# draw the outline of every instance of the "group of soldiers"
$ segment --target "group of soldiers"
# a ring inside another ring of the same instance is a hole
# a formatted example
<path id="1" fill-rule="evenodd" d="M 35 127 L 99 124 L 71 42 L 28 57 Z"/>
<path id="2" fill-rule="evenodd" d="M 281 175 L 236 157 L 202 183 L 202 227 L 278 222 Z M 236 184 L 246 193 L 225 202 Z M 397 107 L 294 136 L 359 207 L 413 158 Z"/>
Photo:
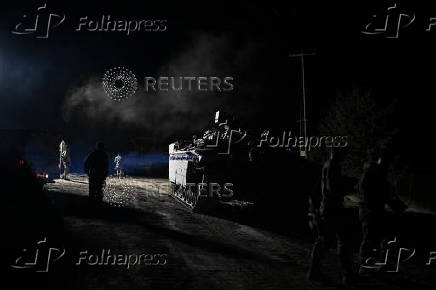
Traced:
<path id="1" fill-rule="evenodd" d="M 369 270 L 364 264 L 376 254 L 382 255 L 386 241 L 384 234 L 386 227 L 386 218 L 385 205 L 389 205 L 394 212 L 400 213 L 406 210 L 406 206 L 397 196 L 388 180 L 388 171 L 390 164 L 389 155 L 374 156 L 369 162 L 365 163 L 363 173 L 358 184 L 360 198 L 359 207 L 359 218 L 362 230 L 362 237 L 359 255 L 359 271 L 355 273 L 352 257 L 353 253 L 351 248 L 349 231 L 347 227 L 349 218 L 344 207 L 344 198 L 354 187 L 352 182 L 342 174 L 342 165 L 345 158 L 345 152 L 331 152 L 330 158 L 323 165 L 321 177 L 321 194 L 312 194 L 309 199 L 310 208 L 309 212 L 310 220 L 309 224 L 316 233 L 316 237 L 311 256 L 311 264 L 308 274 L 308 280 L 325 281 L 321 268 L 323 258 L 329 248 L 337 242 L 337 248 L 341 266 L 343 284 L 347 285 L 370 275 Z"/>
<path id="2" fill-rule="evenodd" d="M 108 156 L 104 149 L 104 142 L 97 142 L 95 149 L 86 157 L 84 164 L 84 169 L 89 178 L 89 197 L 92 202 L 97 203 L 102 201 L 103 195 L 103 190 L 106 178 L 108 176 L 109 170 Z M 69 180 L 68 176 L 71 164 L 71 152 L 70 147 L 65 140 L 62 140 L 59 146 L 59 153 L 60 157 L 59 166 L 61 179 Z M 116 176 L 121 179 L 123 173 L 122 156 L 118 153 L 114 160 Z"/>
<path id="3" fill-rule="evenodd" d="M 346 153 L 342 151 L 332 151 L 329 158 L 324 164 L 322 169 L 320 194 L 311 194 L 309 200 L 310 227 L 317 233 L 311 256 L 311 264 L 308 274 L 310 280 L 321 281 L 325 280 L 321 270 L 322 261 L 328 249 L 337 242 L 342 272 L 342 284 L 349 284 L 359 277 L 367 275 L 365 265 L 366 261 L 373 255 L 375 249 L 382 253 L 384 242 L 384 232 L 386 219 L 385 204 L 389 206 L 394 212 L 405 212 L 406 206 L 391 189 L 388 179 L 388 171 L 390 164 L 389 155 L 377 156 L 365 164 L 358 186 L 360 196 L 359 211 L 359 217 L 362 229 L 362 238 L 359 256 L 359 275 L 355 274 L 350 243 L 349 232 L 347 228 L 348 215 L 344 206 L 344 198 L 353 188 L 354 182 L 352 182 L 342 174 L 342 165 Z M 84 168 L 89 177 L 89 196 L 92 201 L 98 202 L 102 200 L 104 183 L 108 173 L 108 156 L 104 149 L 104 143 L 98 142 L 94 151 L 89 154 L 84 163 Z M 61 178 L 67 179 L 71 162 L 70 150 L 68 144 L 63 140 L 59 147 L 61 162 L 64 168 Z M 117 177 L 122 177 L 122 158 L 119 153 L 114 159 L 115 169 Z"/>

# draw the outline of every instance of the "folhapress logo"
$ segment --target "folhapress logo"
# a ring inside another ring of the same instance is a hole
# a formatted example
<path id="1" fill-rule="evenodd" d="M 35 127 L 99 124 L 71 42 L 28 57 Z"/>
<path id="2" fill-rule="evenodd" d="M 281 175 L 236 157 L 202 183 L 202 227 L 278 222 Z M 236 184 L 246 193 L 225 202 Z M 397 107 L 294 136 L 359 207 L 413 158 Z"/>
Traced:
<path id="1" fill-rule="evenodd" d="M 11 31 L 13 34 L 24 35 L 35 35 L 36 38 L 48 38 L 51 30 L 57 27 L 64 22 L 66 17 L 65 14 L 61 14 L 51 13 L 47 11 L 47 6 L 48 5 L 44 4 L 37 8 L 35 15 L 29 16 L 25 13 L 22 17 L 22 21 L 15 25 L 14 29 Z"/>
<path id="2" fill-rule="evenodd" d="M 11 267 L 17 269 L 32 269 L 38 272 L 48 273 L 50 265 L 62 258 L 65 254 L 66 251 L 65 248 L 55 248 L 50 246 L 47 242 L 47 238 L 45 238 L 37 242 L 35 246 L 29 249 L 26 248 L 22 249 L 22 253 L 15 260 Z"/>
<path id="3" fill-rule="evenodd" d="M 381 13 L 379 13 L 372 15 L 371 20 L 366 24 L 361 32 L 366 35 L 378 35 L 385 38 L 398 39 L 400 36 L 400 32 L 413 26 L 424 25 L 420 28 L 424 31 L 428 32 L 432 31 L 433 26 L 436 26 L 436 17 L 424 17 L 417 15 L 414 13 L 398 7 L 396 3 Z M 419 21 L 414 21 L 419 18 Z"/>
<path id="4" fill-rule="evenodd" d="M 415 13 L 406 13 L 398 9 L 396 4 L 387 8 L 384 15 L 376 14 L 372 15 L 371 21 L 367 24 L 361 32 L 364 34 L 373 35 L 383 35 L 387 38 L 399 38 L 400 30 L 407 27 L 413 23 L 415 19 Z"/>
<path id="5" fill-rule="evenodd" d="M 167 30 L 167 20 L 165 19 L 111 19 L 111 15 L 103 15 L 98 19 L 89 19 L 88 16 L 80 17 L 78 25 L 76 31 L 101 32 L 110 32 L 108 31 L 124 32 L 128 36 L 135 32 L 162 32 Z"/>
<path id="6" fill-rule="evenodd" d="M 73 26 L 69 28 L 75 33 L 102 33 L 113 32 L 118 33 L 123 32 L 127 37 L 134 33 L 145 32 L 162 32 L 166 31 L 168 27 L 166 19 L 157 19 L 153 18 L 141 19 L 119 19 L 108 14 L 97 16 L 95 19 L 87 16 L 82 16 L 70 22 Z M 62 13 L 55 13 L 47 8 L 46 3 L 41 6 L 37 7 L 36 11 L 32 11 L 31 13 L 23 14 L 22 19 L 12 28 L 11 33 L 18 35 L 32 35 L 38 38 L 42 38 L 47 39 L 53 29 L 65 22 L 66 14 Z"/>

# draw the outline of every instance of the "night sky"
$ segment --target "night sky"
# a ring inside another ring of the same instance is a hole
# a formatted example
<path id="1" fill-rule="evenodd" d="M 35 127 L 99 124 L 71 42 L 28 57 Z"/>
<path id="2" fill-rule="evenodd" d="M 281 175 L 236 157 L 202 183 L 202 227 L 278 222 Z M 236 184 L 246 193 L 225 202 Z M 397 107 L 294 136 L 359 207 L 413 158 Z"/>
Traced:
<path id="1" fill-rule="evenodd" d="M 73 139 L 92 139 L 119 140 L 121 136 L 146 136 L 160 140 L 158 144 L 168 144 L 177 136 L 190 134 L 203 128 L 212 117 L 215 109 L 222 108 L 235 114 L 251 127 L 296 128 L 301 94 L 299 60 L 287 57 L 289 53 L 316 52 L 316 56 L 306 58 L 306 79 L 309 126 L 322 117 L 339 90 L 350 87 L 354 83 L 362 87 L 371 89 L 373 95 L 384 102 L 398 99 L 400 115 L 398 126 L 404 139 L 404 148 L 430 150 L 425 148 L 431 129 L 436 83 L 434 79 L 436 30 L 427 32 L 428 19 L 436 16 L 436 8 L 423 4 L 408 4 L 403 1 L 400 6 L 407 13 L 416 15 L 415 21 L 408 27 L 401 29 L 399 39 L 389 39 L 381 35 L 365 35 L 360 32 L 375 13 L 383 14 L 392 2 L 327 3 L 319 4 L 314 1 L 288 1 L 287 5 L 272 1 L 258 3 L 244 2 L 191 2 L 187 4 L 152 1 L 123 1 L 118 4 L 79 2 L 72 3 L 46 2 L 50 13 L 66 14 L 66 20 L 60 26 L 52 29 L 48 39 L 36 39 L 34 35 L 14 35 L 11 31 L 24 14 L 34 15 L 39 2 L 12 1 L 3 4 L 0 13 L 0 129 L 35 129 L 66 135 Z M 235 90 L 228 93 L 183 94 L 179 95 L 139 92 L 131 99 L 120 104 L 91 97 L 103 94 L 100 81 L 104 71 L 116 66 L 124 66 L 134 71 L 141 85 L 144 76 L 199 75 L 234 76 Z M 163 32 L 135 32 L 128 36 L 123 32 L 76 32 L 80 17 L 87 16 L 91 19 L 100 19 L 103 14 L 119 19 L 167 19 L 167 30 Z"/>

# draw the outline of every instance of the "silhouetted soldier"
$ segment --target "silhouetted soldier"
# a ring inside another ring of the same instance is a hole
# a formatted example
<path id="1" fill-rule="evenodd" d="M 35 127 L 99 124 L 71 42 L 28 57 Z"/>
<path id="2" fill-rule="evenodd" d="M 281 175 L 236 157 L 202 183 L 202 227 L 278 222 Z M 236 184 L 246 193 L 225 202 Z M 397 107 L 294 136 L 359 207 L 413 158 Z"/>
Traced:
<path id="1" fill-rule="evenodd" d="M 337 243 L 342 271 L 342 283 L 348 284 L 353 275 L 352 270 L 352 254 L 346 229 L 346 216 L 343 201 L 348 189 L 348 180 L 342 175 L 340 164 L 344 155 L 343 151 L 334 155 L 332 151 L 329 159 L 324 164 L 322 169 L 321 188 L 322 197 L 318 208 L 316 204 L 316 200 L 312 199 L 310 204 L 313 211 L 308 215 L 312 215 L 311 223 L 317 235 L 316 241 L 313 245 L 311 267 L 308 273 L 308 279 L 318 281 L 324 280 L 321 270 L 322 260 L 329 248 Z"/>
<path id="2" fill-rule="evenodd" d="M 361 201 L 359 205 L 359 216 L 362 227 L 362 240 L 360 248 L 360 263 L 359 274 L 364 275 L 368 274 L 366 268 L 361 267 L 365 265 L 368 258 L 375 258 L 381 254 L 385 247 L 384 243 L 386 243 L 384 233 L 387 229 L 385 205 L 389 205 L 394 212 L 403 212 L 407 207 L 398 197 L 394 191 L 388 180 L 388 171 L 390 163 L 389 156 L 379 157 L 376 162 L 365 163 L 364 170 L 359 185 L 359 190 Z"/>
<path id="3" fill-rule="evenodd" d="M 104 149 L 104 143 L 98 141 L 96 148 L 93 152 L 89 154 L 85 162 L 85 171 L 89 177 L 89 196 L 92 202 L 101 202 L 103 197 L 103 188 L 106 178 L 108 174 L 108 156 Z"/>

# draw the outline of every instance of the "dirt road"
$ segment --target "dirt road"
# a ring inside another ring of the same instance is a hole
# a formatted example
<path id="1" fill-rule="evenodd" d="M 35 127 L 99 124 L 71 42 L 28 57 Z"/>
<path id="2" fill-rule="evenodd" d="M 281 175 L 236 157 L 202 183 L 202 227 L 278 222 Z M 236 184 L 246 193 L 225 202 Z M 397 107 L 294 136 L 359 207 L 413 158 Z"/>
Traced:
<path id="1" fill-rule="evenodd" d="M 305 275 L 308 267 L 310 244 L 291 237 L 287 237 L 230 221 L 192 212 L 172 198 L 168 193 L 168 181 L 159 179 L 129 178 L 123 180 L 109 179 L 108 185 L 111 189 L 106 195 L 104 205 L 96 209 L 88 205 L 87 192 L 87 179 L 80 175 L 73 175 L 70 181 L 58 180 L 45 186 L 52 202 L 65 221 L 67 231 L 71 233 L 70 256 L 72 262 L 70 274 L 66 283 L 70 289 L 268 289 L 326 289 L 325 285 L 306 282 Z M 395 283 L 387 286 L 385 281 L 374 280 L 369 283 L 360 285 L 356 289 L 370 288 L 375 289 L 411 289 L 426 288 L 426 284 Z M 123 258 L 115 265 L 103 263 L 92 265 L 97 257 L 109 252 L 113 254 L 119 254 L 123 257 L 128 256 L 132 263 L 129 267 L 123 264 Z M 336 259 L 332 253 L 326 264 L 326 274 L 333 281 L 340 281 Z M 132 264 L 136 256 L 147 255 L 153 259 L 151 263 Z M 338 285 L 334 285 L 326 288 L 333 289 Z"/>

